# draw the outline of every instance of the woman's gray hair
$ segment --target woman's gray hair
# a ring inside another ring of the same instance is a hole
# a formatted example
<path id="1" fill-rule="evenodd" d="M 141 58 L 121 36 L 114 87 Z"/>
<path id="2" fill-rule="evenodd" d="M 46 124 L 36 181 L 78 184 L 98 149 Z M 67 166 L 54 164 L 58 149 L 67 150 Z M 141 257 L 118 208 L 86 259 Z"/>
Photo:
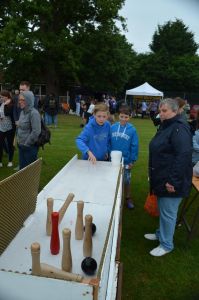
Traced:
<path id="1" fill-rule="evenodd" d="M 177 112 L 179 108 L 178 102 L 174 99 L 170 98 L 167 98 L 160 100 L 159 107 L 161 107 L 163 105 L 167 105 L 173 112 Z"/>

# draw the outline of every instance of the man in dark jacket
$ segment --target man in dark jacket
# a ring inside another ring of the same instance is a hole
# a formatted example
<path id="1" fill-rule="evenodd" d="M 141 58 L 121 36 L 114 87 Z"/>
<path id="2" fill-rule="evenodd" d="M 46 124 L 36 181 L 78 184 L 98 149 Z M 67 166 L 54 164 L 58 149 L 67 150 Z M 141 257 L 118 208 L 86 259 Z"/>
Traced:
<path id="1" fill-rule="evenodd" d="M 159 240 L 160 244 L 157 248 L 154 249 L 149 253 L 154 256 L 161 256 L 173 250 L 173 237 L 175 229 L 177 214 L 179 205 L 183 197 L 187 197 L 190 193 L 192 181 L 192 165 L 191 161 L 192 153 L 192 138 L 189 126 L 182 116 L 177 114 L 178 109 L 178 105 L 175 99 L 165 99 L 160 102 L 160 114 L 161 124 L 159 130 L 150 142 L 149 149 L 149 174 L 151 191 L 158 197 L 158 204 L 160 215 L 160 221 L 159 228 L 155 234 L 145 234 L 145 238 L 152 240 Z"/>

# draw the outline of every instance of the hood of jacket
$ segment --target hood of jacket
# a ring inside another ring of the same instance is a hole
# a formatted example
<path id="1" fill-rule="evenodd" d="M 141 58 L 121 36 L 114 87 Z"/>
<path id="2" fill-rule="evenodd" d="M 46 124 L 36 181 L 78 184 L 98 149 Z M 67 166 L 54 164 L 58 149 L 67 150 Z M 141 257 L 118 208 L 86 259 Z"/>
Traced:
<path id="1" fill-rule="evenodd" d="M 34 96 L 32 92 L 30 91 L 23 91 L 22 93 L 21 91 L 21 96 L 22 94 L 25 100 L 26 104 L 26 105 L 24 109 L 24 111 L 28 111 L 34 107 Z"/>
<path id="2" fill-rule="evenodd" d="M 106 121 L 103 125 L 99 125 L 96 121 L 95 117 L 93 116 L 92 116 L 89 121 L 88 126 L 88 127 L 92 127 L 95 131 L 96 134 L 97 132 L 102 130 L 102 128 L 105 128 L 107 124 L 108 124 L 110 128 L 110 125 L 108 121 Z"/>

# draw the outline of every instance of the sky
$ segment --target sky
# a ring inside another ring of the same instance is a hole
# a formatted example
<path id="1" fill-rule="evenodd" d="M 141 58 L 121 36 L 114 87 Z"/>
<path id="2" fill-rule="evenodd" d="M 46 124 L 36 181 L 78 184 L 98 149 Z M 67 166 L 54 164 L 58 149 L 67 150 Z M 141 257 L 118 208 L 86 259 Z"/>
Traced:
<path id="1" fill-rule="evenodd" d="M 133 44 L 133 48 L 136 52 L 141 53 L 150 52 L 149 45 L 152 41 L 152 37 L 159 25 L 163 25 L 169 21 L 175 21 L 177 17 L 177 19 L 181 19 L 184 23 L 194 35 L 195 42 L 199 44 L 199 0 L 126 0 L 124 5 L 119 14 L 126 18 L 128 32 L 124 33 L 128 41 Z"/>

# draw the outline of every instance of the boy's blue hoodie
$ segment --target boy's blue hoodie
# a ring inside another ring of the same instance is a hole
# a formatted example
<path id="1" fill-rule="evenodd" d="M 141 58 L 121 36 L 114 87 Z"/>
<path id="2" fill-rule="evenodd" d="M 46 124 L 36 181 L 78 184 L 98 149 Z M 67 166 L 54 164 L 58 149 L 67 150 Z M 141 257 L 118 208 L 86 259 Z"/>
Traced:
<path id="1" fill-rule="evenodd" d="M 138 136 L 135 127 L 129 123 L 123 126 L 118 122 L 111 126 L 111 151 L 113 150 L 117 150 L 122 152 L 123 160 L 124 158 L 124 165 L 127 165 L 137 160 L 138 156 Z"/>
<path id="2" fill-rule="evenodd" d="M 87 151 L 90 150 L 96 158 L 99 161 L 103 161 L 107 159 L 107 155 L 109 151 L 110 145 L 110 124 L 107 120 L 103 125 L 98 125 L 94 117 L 88 121 L 90 122 L 85 126 L 85 127 L 81 133 L 76 139 L 76 144 L 78 148 L 82 153 L 83 159 L 88 159 L 88 156 Z"/>

